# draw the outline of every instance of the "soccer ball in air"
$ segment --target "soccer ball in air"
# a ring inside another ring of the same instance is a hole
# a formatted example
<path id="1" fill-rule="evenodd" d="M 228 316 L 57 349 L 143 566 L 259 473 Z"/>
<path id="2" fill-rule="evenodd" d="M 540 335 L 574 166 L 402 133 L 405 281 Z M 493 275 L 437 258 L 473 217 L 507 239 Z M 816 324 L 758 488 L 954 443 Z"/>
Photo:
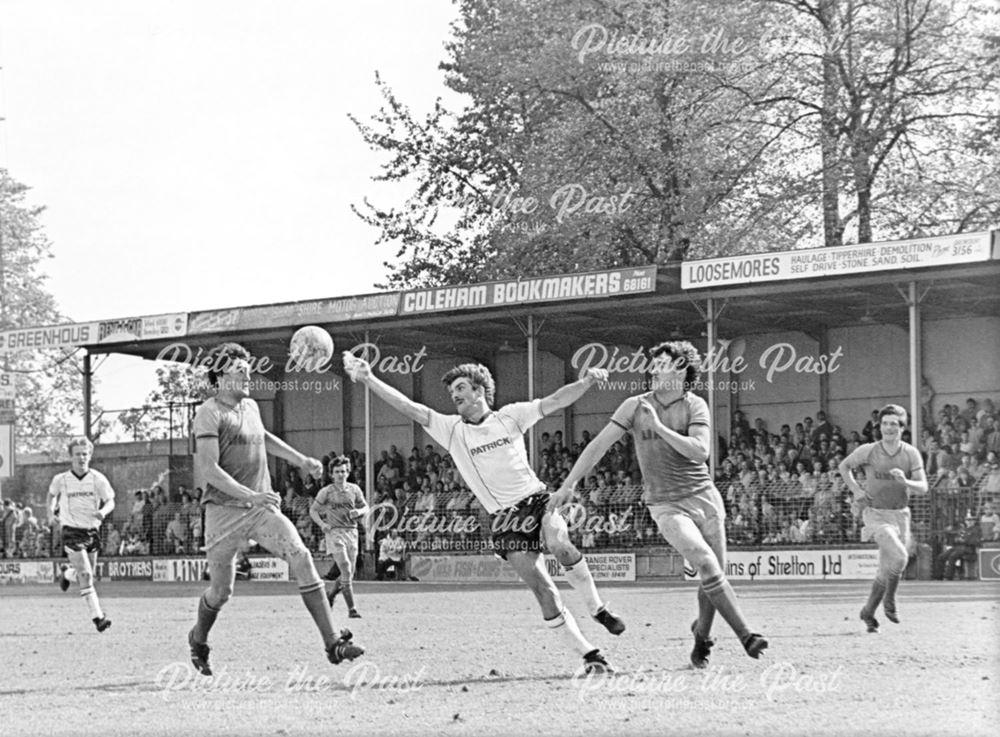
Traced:
<path id="1" fill-rule="evenodd" d="M 328 332 L 317 326 L 304 326 L 295 332 L 290 342 L 289 351 L 289 367 L 295 370 L 318 371 L 324 370 L 333 355 L 334 349 L 334 343 Z"/>

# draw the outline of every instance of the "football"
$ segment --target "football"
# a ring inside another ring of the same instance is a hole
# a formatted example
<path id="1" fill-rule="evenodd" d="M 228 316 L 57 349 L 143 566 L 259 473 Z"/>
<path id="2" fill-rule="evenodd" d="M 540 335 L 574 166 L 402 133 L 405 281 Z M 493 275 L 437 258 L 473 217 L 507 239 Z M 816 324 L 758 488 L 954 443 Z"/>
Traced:
<path id="1" fill-rule="evenodd" d="M 295 370 L 318 371 L 324 370 L 334 353 L 334 343 L 328 332 L 317 326 L 304 326 L 295 332 L 290 342 L 289 349 L 289 361 L 288 368 Z"/>

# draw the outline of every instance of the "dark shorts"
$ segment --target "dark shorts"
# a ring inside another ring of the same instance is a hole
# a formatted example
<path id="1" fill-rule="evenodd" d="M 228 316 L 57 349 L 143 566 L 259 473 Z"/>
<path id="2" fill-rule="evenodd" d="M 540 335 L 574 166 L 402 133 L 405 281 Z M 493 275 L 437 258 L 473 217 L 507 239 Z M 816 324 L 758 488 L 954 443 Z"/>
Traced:
<path id="1" fill-rule="evenodd" d="M 494 554 L 505 560 L 509 552 L 540 552 L 544 547 L 541 539 L 542 519 L 546 512 L 546 507 L 550 496 L 548 492 L 541 492 L 526 498 L 514 506 L 491 515 L 491 546 Z"/>
<path id="2" fill-rule="evenodd" d="M 101 546 L 100 529 L 89 529 L 66 526 L 62 527 L 62 539 L 64 548 L 68 550 L 83 551 L 90 553 L 99 551 Z"/>

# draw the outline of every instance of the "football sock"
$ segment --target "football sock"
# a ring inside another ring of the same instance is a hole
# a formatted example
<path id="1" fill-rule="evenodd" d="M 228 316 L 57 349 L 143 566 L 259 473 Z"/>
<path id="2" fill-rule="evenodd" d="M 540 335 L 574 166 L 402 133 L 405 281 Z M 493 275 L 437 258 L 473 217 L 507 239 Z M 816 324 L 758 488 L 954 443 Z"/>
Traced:
<path id="1" fill-rule="evenodd" d="M 706 638 L 710 636 L 716 610 L 709 597 L 706 593 L 703 586 L 699 584 L 698 593 L 698 607 L 699 609 L 696 629 L 699 634 Z"/>
<path id="2" fill-rule="evenodd" d="M 328 646 L 338 638 L 334 631 L 329 607 L 322 582 L 318 581 L 300 588 L 300 593 L 305 605 L 321 634 L 324 644 Z"/>
<path id="3" fill-rule="evenodd" d="M 586 558 L 582 556 L 578 562 L 564 567 L 567 579 L 575 590 L 582 595 L 591 614 L 595 615 L 604 605 L 598 593 L 591 573 Z"/>
<path id="4" fill-rule="evenodd" d="M 340 590 L 349 609 L 350 610 L 356 609 L 353 596 L 353 584 L 341 585 Z"/>
<path id="5" fill-rule="evenodd" d="M 887 579 L 884 597 L 884 599 L 891 602 L 894 602 L 897 589 L 902 577 L 902 573 L 890 575 Z"/>
<path id="6" fill-rule="evenodd" d="M 571 647 L 576 650 L 578 654 L 582 656 L 595 649 L 593 645 L 588 642 L 581 632 L 575 619 L 571 613 L 564 608 L 556 617 L 545 620 L 548 627 L 563 633 L 569 642 Z"/>
<path id="7" fill-rule="evenodd" d="M 735 632 L 741 641 L 751 632 L 743 617 L 736 599 L 735 593 L 724 575 L 720 573 L 707 579 L 702 582 L 703 589 L 710 602 Z"/>
<path id="8" fill-rule="evenodd" d="M 90 612 L 92 618 L 103 619 L 104 615 L 100 605 L 96 591 L 92 586 L 80 590 L 80 595 L 84 600 Z"/>
<path id="9" fill-rule="evenodd" d="M 869 596 L 863 610 L 870 615 L 874 613 L 885 595 L 887 590 L 887 585 L 886 581 L 880 578 L 876 578 L 873 582 Z"/>
<path id="10" fill-rule="evenodd" d="M 192 632 L 193 640 L 198 643 L 203 643 L 207 642 L 209 632 L 216 620 L 220 609 L 212 607 L 207 604 L 206 596 L 208 592 L 204 592 L 199 600 L 197 616 L 197 620 Z"/>

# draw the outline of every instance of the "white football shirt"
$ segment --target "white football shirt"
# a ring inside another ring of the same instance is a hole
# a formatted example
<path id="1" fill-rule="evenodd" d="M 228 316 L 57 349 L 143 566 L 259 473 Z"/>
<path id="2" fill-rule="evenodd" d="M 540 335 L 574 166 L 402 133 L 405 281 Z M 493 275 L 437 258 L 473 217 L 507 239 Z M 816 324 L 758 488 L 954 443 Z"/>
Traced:
<path id="1" fill-rule="evenodd" d="M 478 424 L 467 423 L 458 415 L 444 415 L 431 410 L 427 432 L 450 453 L 463 478 L 488 513 L 492 514 L 516 504 L 525 498 L 546 489 L 545 484 L 539 480 L 529 464 L 523 436 L 526 431 L 542 419 L 541 399 L 528 402 L 513 403 L 491 412 Z"/>
<path id="2" fill-rule="evenodd" d="M 53 479 L 50 485 L 49 495 L 58 497 L 59 520 L 61 525 L 86 529 L 98 529 L 102 523 L 97 516 L 97 512 L 105 502 L 114 499 L 114 492 L 107 478 L 102 473 L 90 468 L 83 478 L 79 478 L 70 470 L 57 474 Z"/>

